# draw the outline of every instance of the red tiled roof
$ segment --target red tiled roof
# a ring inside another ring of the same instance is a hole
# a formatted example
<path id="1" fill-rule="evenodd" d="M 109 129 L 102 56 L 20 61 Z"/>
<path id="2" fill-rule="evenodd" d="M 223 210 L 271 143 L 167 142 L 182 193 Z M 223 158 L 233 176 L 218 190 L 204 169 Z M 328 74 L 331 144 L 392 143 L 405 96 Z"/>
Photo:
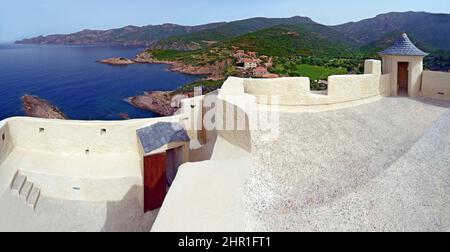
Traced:
<path id="1" fill-rule="evenodd" d="M 253 71 L 263 72 L 267 72 L 267 69 L 264 67 L 258 67 Z"/>
<path id="2" fill-rule="evenodd" d="M 257 63 L 257 61 L 252 59 L 246 58 L 242 60 L 244 63 Z"/>
<path id="3" fill-rule="evenodd" d="M 266 78 L 279 78 L 279 75 L 277 74 L 267 73 L 269 74 L 265 74 L 261 77 Z"/>

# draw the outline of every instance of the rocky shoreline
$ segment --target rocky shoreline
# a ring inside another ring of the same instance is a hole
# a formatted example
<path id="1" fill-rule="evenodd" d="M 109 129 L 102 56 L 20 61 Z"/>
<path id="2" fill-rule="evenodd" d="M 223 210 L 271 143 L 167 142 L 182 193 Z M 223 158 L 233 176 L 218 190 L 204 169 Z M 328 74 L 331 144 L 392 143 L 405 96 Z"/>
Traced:
<path id="1" fill-rule="evenodd" d="M 154 91 L 146 93 L 136 96 L 128 98 L 127 101 L 132 105 L 140 109 L 145 110 L 152 112 L 161 116 L 171 116 L 175 114 L 179 108 L 178 105 L 180 104 L 176 104 L 175 96 L 193 97 L 193 92 L 178 92 L 178 90 L 174 91 Z"/>
<path id="2" fill-rule="evenodd" d="M 146 110 L 162 116 L 171 116 L 176 112 L 177 108 L 174 108 L 171 103 L 172 99 L 172 95 L 171 92 L 165 91 L 156 91 L 148 93 L 128 98 L 128 102 L 132 105 L 143 110 Z"/>
<path id="3" fill-rule="evenodd" d="M 107 59 L 99 60 L 97 62 L 110 65 L 116 65 L 121 66 L 136 64 L 165 64 L 170 66 L 169 71 L 177 72 L 190 75 L 205 76 L 209 80 L 219 80 L 224 78 L 223 73 L 226 67 L 229 62 L 222 61 L 214 64 L 198 66 L 194 66 L 186 64 L 182 62 L 176 61 L 163 61 L 154 59 L 151 54 L 144 52 L 140 52 L 134 59 L 130 59 L 121 57 L 116 57 Z"/>
<path id="4" fill-rule="evenodd" d="M 36 96 L 29 95 L 25 95 L 22 97 L 23 107 L 25 112 L 27 116 L 40 118 L 51 119 L 60 119 L 65 120 L 69 118 L 55 106 L 49 102 Z"/>
<path id="5" fill-rule="evenodd" d="M 137 55 L 135 59 L 131 59 L 120 57 L 116 57 L 97 61 L 97 62 L 110 65 L 123 66 L 135 64 L 165 64 L 170 65 L 169 70 L 186 74 L 195 75 L 208 76 L 206 80 L 219 80 L 225 77 L 222 73 L 227 62 L 220 62 L 213 65 L 197 66 L 191 66 L 180 62 L 155 60 L 150 54 L 143 52 Z M 162 116 L 172 116 L 177 112 L 178 108 L 173 102 L 173 98 L 177 95 L 182 95 L 188 97 L 193 97 L 193 91 L 183 91 L 180 89 L 172 91 L 154 91 L 131 97 L 126 100 L 131 105 L 140 109 L 152 112 Z M 22 100 L 24 110 L 27 116 L 49 119 L 69 119 L 66 115 L 55 106 L 49 102 L 36 96 L 30 95 L 23 95 Z M 130 119 L 129 114 L 118 114 L 117 116 L 125 120 Z"/>
<path id="6" fill-rule="evenodd" d="M 229 62 L 222 61 L 207 65 L 195 66 L 189 65 L 179 61 L 164 61 L 158 60 L 153 58 L 151 54 L 144 51 L 138 54 L 134 60 L 134 61 L 138 63 L 151 64 L 165 64 L 170 65 L 169 70 L 175 72 L 192 75 L 198 75 L 207 76 L 207 80 L 219 80 L 224 78 L 223 73 L 226 67 Z"/>
<path id="7" fill-rule="evenodd" d="M 115 58 L 111 58 L 102 60 L 98 60 L 97 62 L 110 65 L 129 65 L 138 63 L 134 61 L 133 60 L 121 57 L 113 57 Z"/>

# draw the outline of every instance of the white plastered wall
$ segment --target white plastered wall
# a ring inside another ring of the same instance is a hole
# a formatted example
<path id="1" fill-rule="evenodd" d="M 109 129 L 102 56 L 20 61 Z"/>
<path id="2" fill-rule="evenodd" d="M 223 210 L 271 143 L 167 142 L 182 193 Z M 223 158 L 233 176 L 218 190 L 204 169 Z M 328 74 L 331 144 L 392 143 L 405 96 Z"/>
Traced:
<path id="1" fill-rule="evenodd" d="M 0 122 L 1 128 L 0 133 L 5 132 L 7 142 L 2 145 L 0 152 L 0 168 L 9 176 L 0 182 L 2 187 L 11 182 L 12 175 L 18 170 L 39 188 L 44 196 L 48 197 L 88 201 L 113 201 L 120 200 L 134 188 L 135 197 L 141 200 L 143 179 L 142 180 L 143 153 L 136 134 L 136 129 L 144 127 L 160 122 L 180 122 L 180 116 L 173 117 L 133 120 L 113 122 L 48 120 L 44 119 L 21 117 L 10 118 Z"/>
<path id="2" fill-rule="evenodd" d="M 310 87 L 310 79 L 305 77 L 295 78 L 263 79 L 243 79 L 244 92 L 256 96 L 258 104 L 264 104 L 286 106 L 305 106 L 328 105 L 355 101 L 373 97 L 389 95 L 389 87 L 390 83 L 387 81 L 388 75 L 381 75 L 381 61 L 375 60 L 365 60 L 365 74 L 359 75 L 337 75 L 328 77 L 328 91 L 324 92 L 311 92 Z M 234 78 L 231 82 L 235 83 Z"/>
<path id="3" fill-rule="evenodd" d="M 425 71 L 424 70 L 422 78 L 422 86 L 421 95 L 430 98 L 440 100 L 450 100 L 450 73 L 443 72 Z"/>

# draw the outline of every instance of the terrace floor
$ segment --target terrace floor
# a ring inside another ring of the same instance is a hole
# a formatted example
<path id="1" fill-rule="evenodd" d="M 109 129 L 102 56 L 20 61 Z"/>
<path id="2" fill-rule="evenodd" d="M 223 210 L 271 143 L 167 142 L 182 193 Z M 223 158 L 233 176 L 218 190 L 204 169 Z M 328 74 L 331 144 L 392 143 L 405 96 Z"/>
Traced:
<path id="1" fill-rule="evenodd" d="M 0 217 L 1 215 L 0 228 L 1 231 L 20 232 L 28 231 L 29 232 L 43 231 L 56 232 L 90 232 L 105 231 L 110 232 L 129 231 L 133 232 L 138 231 L 150 231 L 158 212 L 157 210 L 143 215 L 142 206 L 134 196 L 135 192 L 131 189 L 129 194 L 120 201 L 102 202 L 95 202 L 75 201 L 51 198 L 43 196 L 39 200 L 38 206 L 35 211 L 24 203 L 24 200 L 17 196 L 12 195 L 10 191 L 4 191 L 0 197 Z"/>
<path id="2" fill-rule="evenodd" d="M 60 155 L 38 151 L 32 151 L 19 148 L 15 148 L 0 167 L 0 231 L 142 231 L 150 231 L 158 211 L 143 214 L 142 193 L 142 179 L 140 159 L 136 154 L 81 155 Z M 25 204 L 25 199 L 13 194 L 9 187 L 15 174 L 18 169 L 36 186 L 41 189 L 41 194 L 35 210 Z M 79 190 L 73 190 L 74 185 Z"/>
<path id="3" fill-rule="evenodd" d="M 246 164 L 246 159 L 222 162 L 223 169 L 217 169 L 213 163 L 203 165 L 202 170 L 182 173 L 177 177 L 178 185 L 186 184 L 193 179 L 207 183 L 196 183 L 194 190 L 173 186 L 152 231 L 184 231 L 188 229 L 198 231 L 242 231 L 246 230 L 261 231 L 450 231 L 450 104 L 421 98 L 389 97 L 369 103 L 349 108 L 315 113 L 280 113 L 280 136 L 275 139 L 266 138 L 264 132 L 252 132 L 252 162 Z M 184 221 L 170 222 L 178 217 L 176 209 L 190 209 L 182 214 Z M 225 204 L 220 204 L 222 198 L 227 199 Z M 195 201 L 182 200 L 196 197 Z M 244 164 L 250 169 L 241 169 Z"/>

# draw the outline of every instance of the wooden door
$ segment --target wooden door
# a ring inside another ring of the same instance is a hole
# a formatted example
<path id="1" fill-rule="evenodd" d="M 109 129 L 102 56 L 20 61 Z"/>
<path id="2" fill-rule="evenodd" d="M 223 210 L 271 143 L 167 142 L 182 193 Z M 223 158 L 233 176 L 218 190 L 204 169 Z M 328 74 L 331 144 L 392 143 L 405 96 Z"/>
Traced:
<path id="1" fill-rule="evenodd" d="M 144 158 L 144 212 L 152 211 L 161 207 L 165 198 L 167 191 L 166 166 L 167 158 L 166 153 L 163 153 L 145 157 Z"/>
<path id="2" fill-rule="evenodd" d="M 409 77 L 408 68 L 408 63 L 406 62 L 399 62 L 398 65 L 398 88 L 404 90 L 408 91 L 408 81 Z"/>

